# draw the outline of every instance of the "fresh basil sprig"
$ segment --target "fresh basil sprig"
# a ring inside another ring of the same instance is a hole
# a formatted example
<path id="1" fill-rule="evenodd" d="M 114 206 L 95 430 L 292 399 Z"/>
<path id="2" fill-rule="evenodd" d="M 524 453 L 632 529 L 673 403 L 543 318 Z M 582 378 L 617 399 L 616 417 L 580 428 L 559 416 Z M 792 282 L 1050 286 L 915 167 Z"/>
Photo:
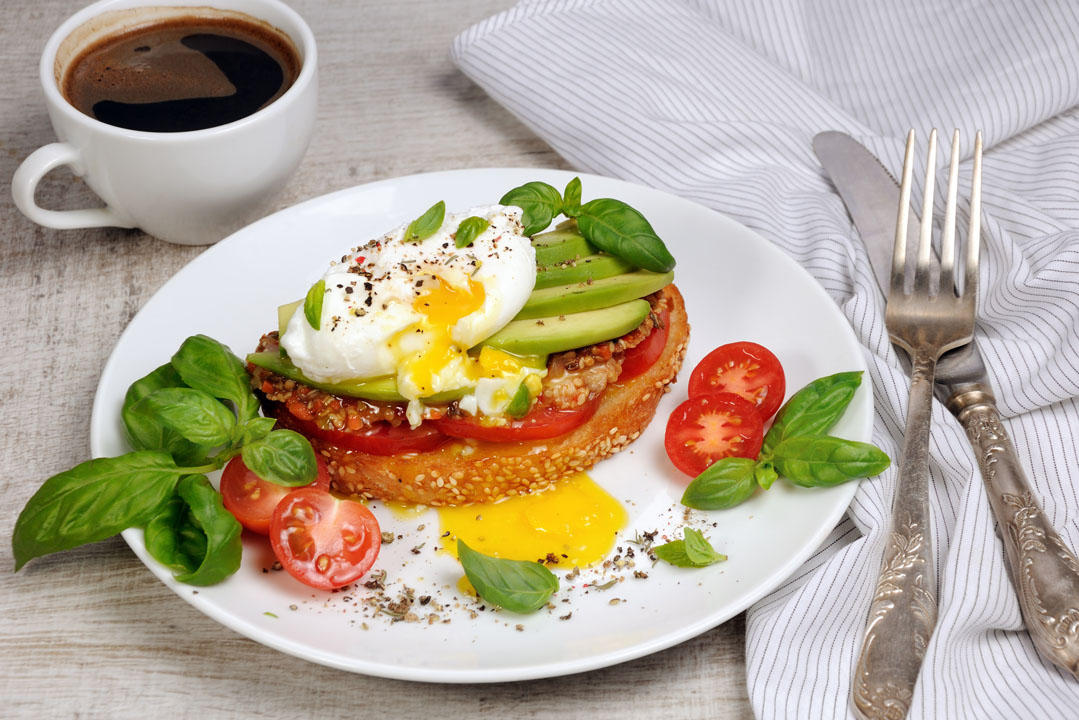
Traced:
<path id="1" fill-rule="evenodd" d="M 676 264 L 674 258 L 642 214 L 622 201 L 608 198 L 600 198 L 588 202 L 581 206 L 577 221 L 581 234 L 598 249 L 626 260 L 644 269 L 662 273 L 672 270 Z"/>
<path id="2" fill-rule="evenodd" d="M 533 181 L 513 189 L 506 193 L 498 202 L 502 205 L 516 206 L 522 209 L 523 235 L 531 236 L 543 231 L 549 226 L 552 220 L 562 212 L 563 203 L 561 195 L 557 189 L 546 183 L 539 181 Z"/>
<path id="3" fill-rule="evenodd" d="M 582 202 L 582 184 L 579 177 L 574 177 L 567 185 L 563 193 L 562 213 L 568 218 L 575 218 L 579 216 L 581 212 Z"/>
<path id="4" fill-rule="evenodd" d="M 444 221 L 445 215 L 445 201 L 439 201 L 418 218 L 412 221 L 406 229 L 404 236 L 405 241 L 414 242 L 421 241 L 432 235 L 440 229 Z"/>
<path id="5" fill-rule="evenodd" d="M 247 416 L 258 403 L 248 386 L 246 398 L 229 378 L 206 378 L 201 370 L 191 368 L 202 357 L 209 367 L 232 373 L 242 363 L 220 343 L 200 336 L 189 338 L 174 357 L 182 370 L 168 363 L 135 382 L 128 391 L 121 411 L 124 424 L 135 451 L 118 457 L 90 460 L 48 479 L 30 499 L 18 517 L 11 541 L 17 569 L 33 558 L 108 538 L 130 527 L 145 526 L 161 513 L 170 512 L 154 524 L 155 546 L 186 582 L 216 582 L 227 568 L 235 569 L 228 528 L 233 526 L 209 500 L 205 488 L 217 496 L 202 474 L 221 468 L 229 459 L 242 452 L 250 467 L 269 481 L 288 486 L 307 485 L 316 477 L 317 465 L 311 445 L 290 430 L 272 430 L 274 419 Z M 177 523 L 189 522 L 174 506 L 179 481 L 184 489 L 180 497 L 208 538 L 206 554 L 197 567 L 188 567 L 200 546 L 189 527 L 181 532 Z M 182 536 L 169 539 L 163 535 L 169 527 Z M 183 374 L 204 389 L 187 386 Z M 199 480 L 182 481 L 183 476 L 195 476 Z"/>
<path id="6" fill-rule="evenodd" d="M 305 297 L 303 309 L 305 318 L 312 329 L 317 331 L 320 330 L 322 312 L 325 294 L 325 280 L 321 279 L 312 285 Z"/>
<path id="7" fill-rule="evenodd" d="M 489 221 L 484 218 L 476 216 L 471 216 L 466 218 L 461 222 L 455 235 L 455 245 L 458 249 L 470 246 L 490 225 Z"/>
<path id="8" fill-rule="evenodd" d="M 797 485 L 805 487 L 831 487 L 853 479 L 877 475 L 889 467 L 890 459 L 885 453 L 874 445 L 830 436 L 800 436 L 785 439 L 773 450 L 773 461 L 779 473 Z"/>
<path id="9" fill-rule="evenodd" d="M 221 343 L 205 335 L 196 335 L 185 340 L 170 362 L 186 386 L 202 391 L 216 398 L 230 401 L 237 410 L 238 419 L 242 423 L 258 416 L 259 406 L 250 389 L 250 380 L 243 363 Z"/>
<path id="10" fill-rule="evenodd" d="M 862 371 L 839 373 L 817 379 L 795 393 L 779 411 L 763 442 L 762 449 L 756 461 L 742 458 L 727 458 L 717 461 L 694 479 L 684 491 L 682 503 L 689 507 L 705 510 L 725 509 L 739 504 L 752 496 L 756 485 L 767 491 L 781 474 L 794 484 L 805 487 L 830 487 L 853 479 L 873 476 L 883 472 L 890 464 L 890 457 L 874 445 L 824 435 L 843 415 L 861 382 Z"/>
<path id="11" fill-rule="evenodd" d="M 154 558 L 174 570 L 176 580 L 189 584 L 203 586 L 217 583 L 234 573 L 239 568 L 242 550 L 241 539 L 242 526 L 223 505 L 221 496 L 203 475 L 185 475 L 178 482 L 174 495 L 159 514 L 150 521 L 144 535 L 147 549 Z"/>
<path id="12" fill-rule="evenodd" d="M 463 540 L 457 539 L 458 555 L 466 576 L 481 598 L 507 610 L 521 614 L 534 612 L 545 605 L 550 597 L 559 587 L 558 579 L 548 568 L 536 562 L 504 559 L 486 555 L 472 549 Z"/>
<path id="13" fill-rule="evenodd" d="M 677 540 L 651 548 L 656 557 L 672 565 L 680 567 L 688 567 L 697 568 L 704 567 L 727 560 L 727 556 L 718 552 L 699 531 L 692 528 L 686 527 L 683 531 L 684 540 Z"/>

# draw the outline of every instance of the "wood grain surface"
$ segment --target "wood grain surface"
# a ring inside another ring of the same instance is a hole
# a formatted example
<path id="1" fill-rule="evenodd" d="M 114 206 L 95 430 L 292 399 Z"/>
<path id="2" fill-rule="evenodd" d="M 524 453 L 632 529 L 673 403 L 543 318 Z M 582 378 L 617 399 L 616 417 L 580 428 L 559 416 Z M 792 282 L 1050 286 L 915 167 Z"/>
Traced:
<path id="1" fill-rule="evenodd" d="M 0 716 L 26 718 L 223 717 L 397 717 L 486 718 L 751 718 L 745 691 L 743 616 L 675 648 L 619 666 L 564 678 L 492 685 L 442 685 L 383 680 L 325 668 L 277 652 L 233 633 L 195 610 L 157 581 L 119 538 L 34 561 L 16 575 L 8 539 L 18 511 L 45 478 L 89 458 L 88 425 L 98 377 L 122 330 L 156 290 L 203 249 L 171 245 L 132 230 L 53 231 L 31 224 L 11 204 L 10 179 L 19 162 L 38 147 L 54 140 L 38 82 L 38 57 L 51 31 L 84 3 L 67 0 L 5 0 L 0 6 L 0 63 L 6 74 L 0 89 L 0 302 L 3 354 L 0 364 L 3 410 L 0 414 L 0 526 L 4 539 L 0 546 Z M 291 3 L 310 23 L 320 47 L 321 97 L 316 136 L 297 174 L 277 201 L 278 209 L 335 190 L 375 180 L 426 171 L 470 167 L 567 167 L 561 158 L 457 71 L 447 57 L 450 40 L 468 25 L 513 4 L 508 0 L 323 2 L 306 0 Z M 38 203 L 56 209 L 100 205 L 83 183 L 66 171 L 56 171 L 39 188 Z"/>

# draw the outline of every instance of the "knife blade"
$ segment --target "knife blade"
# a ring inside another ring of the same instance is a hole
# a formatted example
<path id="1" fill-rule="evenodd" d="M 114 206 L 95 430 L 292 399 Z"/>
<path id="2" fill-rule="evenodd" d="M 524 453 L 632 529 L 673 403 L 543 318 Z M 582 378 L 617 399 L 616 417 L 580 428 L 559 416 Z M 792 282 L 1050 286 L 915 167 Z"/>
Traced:
<path id="1" fill-rule="evenodd" d="M 1005 549 L 1006 562 L 1028 631 L 1041 655 L 1079 678 L 1079 561 L 1053 528 L 1038 503 L 999 414 L 988 373 L 975 341 L 943 355 L 936 366 L 936 395 L 964 427 L 978 463 Z M 900 186 L 874 155 L 847 134 L 831 131 L 816 135 L 812 147 L 843 201 L 865 245 L 881 293 L 889 286 Z M 914 233 L 918 225 L 912 214 L 907 233 Z"/>

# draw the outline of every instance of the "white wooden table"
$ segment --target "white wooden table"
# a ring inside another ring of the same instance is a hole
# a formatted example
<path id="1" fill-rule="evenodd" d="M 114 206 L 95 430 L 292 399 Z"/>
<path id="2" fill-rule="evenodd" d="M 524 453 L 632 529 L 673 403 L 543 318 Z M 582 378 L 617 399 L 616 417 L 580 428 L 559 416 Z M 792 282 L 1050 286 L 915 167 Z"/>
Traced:
<path id="1" fill-rule="evenodd" d="M 750 718 L 745 689 L 743 616 L 680 646 L 621 666 L 564 678 L 492 685 L 429 685 L 383 680 L 325 668 L 276 652 L 227 630 L 177 598 L 143 567 L 120 538 L 37 560 L 14 576 L 9 537 L 18 511 L 45 478 L 89 458 L 88 428 L 95 387 L 107 357 L 131 317 L 171 275 L 201 252 L 200 248 L 172 246 L 137 232 L 112 229 L 56 232 L 35 226 L 13 208 L 9 184 L 16 166 L 35 148 L 53 140 L 37 80 L 38 55 L 51 31 L 84 3 L 78 0 L 5 0 L 0 6 L 0 65 L 6 75 L 0 87 L 0 322 L 2 333 L 0 440 L 0 535 L 0 717 L 412 717 L 428 715 L 444 718 Z M 561 158 L 457 71 L 447 57 L 451 38 L 473 22 L 511 5 L 510 0 L 376 0 L 341 2 L 298 0 L 291 3 L 310 23 L 320 46 L 321 101 L 316 136 L 298 173 L 279 199 L 278 207 L 368 181 L 426 171 L 479 166 L 567 167 Z M 75 208 L 97 201 L 79 180 L 60 170 L 48 177 L 37 198 L 46 207 Z"/>

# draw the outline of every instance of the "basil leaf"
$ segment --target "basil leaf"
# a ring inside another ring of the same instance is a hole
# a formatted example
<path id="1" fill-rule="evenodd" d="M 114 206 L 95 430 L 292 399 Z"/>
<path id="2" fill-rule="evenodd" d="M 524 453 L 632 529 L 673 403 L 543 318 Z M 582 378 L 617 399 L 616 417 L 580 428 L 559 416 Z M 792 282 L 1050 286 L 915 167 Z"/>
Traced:
<path id="1" fill-rule="evenodd" d="M 304 437 L 293 431 L 281 429 L 272 431 L 264 437 L 244 445 L 241 451 L 243 461 L 247 468 L 266 481 L 289 487 L 305 486 L 314 481 L 317 471 L 317 465 L 314 452 L 310 444 Z"/>
<path id="2" fill-rule="evenodd" d="M 143 397 L 158 389 L 174 387 L 187 387 L 178 373 L 170 364 L 164 364 L 129 386 L 121 410 L 121 418 L 130 444 L 136 450 L 166 450 L 179 464 L 199 464 L 206 458 L 206 449 L 188 441 L 180 434 L 166 427 L 156 418 L 150 414 L 136 411 L 135 406 Z"/>
<path id="3" fill-rule="evenodd" d="M 602 198 L 590 201 L 582 206 L 577 221 L 580 232 L 588 241 L 601 250 L 624 259 L 641 268 L 657 272 L 668 272 L 675 267 L 675 260 L 643 215 L 625 203 L 614 199 Z"/>
<path id="4" fill-rule="evenodd" d="M 445 201 L 439 201 L 418 218 L 411 222 L 405 232 L 403 240 L 411 242 L 420 241 L 432 235 L 440 229 L 444 221 L 445 213 Z"/>
<path id="5" fill-rule="evenodd" d="M 48 479 L 29 500 L 17 519 L 12 537 L 12 547 L 17 570 L 32 558 L 106 539 L 129 527 L 148 522 L 171 494 L 179 476 L 183 473 L 166 451 L 136 451 L 119 457 L 90 460 Z"/>
<path id="6" fill-rule="evenodd" d="M 515 206 L 522 209 L 523 235 L 531 236 L 544 230 L 549 226 L 552 220 L 562 212 L 562 197 L 557 189 L 546 183 L 539 181 L 533 181 L 513 189 L 506 193 L 499 201 L 501 205 Z"/>
<path id="7" fill-rule="evenodd" d="M 710 565 L 727 559 L 726 555 L 717 552 L 704 536 L 697 530 L 686 527 L 684 531 L 684 538 L 685 550 L 687 557 L 694 566 L 700 567 Z"/>
<path id="8" fill-rule="evenodd" d="M 810 383 L 793 395 L 778 412 L 775 420 L 764 439 L 760 456 L 763 460 L 769 458 L 777 445 L 787 438 L 808 435 L 819 435 L 828 431 L 843 415 L 861 382 L 862 370 L 839 373 L 820 378 Z"/>
<path id="9" fill-rule="evenodd" d="M 202 391 L 189 388 L 164 388 L 153 392 L 141 399 L 134 407 L 135 411 L 147 413 L 158 420 L 165 426 L 177 432 L 190 441 L 204 447 L 215 447 L 229 442 L 236 423 L 234 414 L 220 402 Z"/>
<path id="10" fill-rule="evenodd" d="M 322 310 L 325 294 L 325 280 L 320 278 L 309 290 L 305 297 L 303 310 L 305 318 L 310 326 L 316 331 L 320 330 Z"/>
<path id="11" fill-rule="evenodd" d="M 769 489 L 778 477 L 778 475 L 771 461 L 758 461 L 754 469 L 754 475 L 757 482 L 764 491 Z"/>
<path id="12" fill-rule="evenodd" d="M 582 185 L 579 177 L 574 177 L 567 185 L 563 194 L 562 213 L 568 218 L 577 218 L 581 211 Z"/>
<path id="13" fill-rule="evenodd" d="M 532 398 L 527 386 L 522 382 L 518 387 L 510 401 L 505 408 L 505 414 L 516 419 L 524 417 L 530 411 Z"/>
<path id="14" fill-rule="evenodd" d="M 215 584 L 236 572 L 240 565 L 242 551 L 241 538 L 242 526 L 224 506 L 221 496 L 203 475 L 184 475 L 177 484 L 176 493 L 186 505 L 187 511 L 183 520 L 181 531 L 192 535 L 196 530 L 203 532 L 206 543 L 205 552 L 194 569 L 175 575 L 175 579 L 188 584 L 201 586 Z M 193 548 L 196 543 L 189 543 L 186 548 Z"/>
<path id="15" fill-rule="evenodd" d="M 197 571 L 207 551 L 207 540 L 205 532 L 192 521 L 190 511 L 185 501 L 175 493 L 146 526 L 144 532 L 144 542 L 147 550 L 153 558 L 177 574 Z"/>
<path id="16" fill-rule="evenodd" d="M 796 436 L 784 440 L 774 448 L 774 464 L 779 473 L 797 485 L 805 487 L 828 487 L 840 484 L 852 479 L 878 475 L 890 466 L 890 458 L 882 450 L 870 444 L 828 436 Z"/>
<path id="17" fill-rule="evenodd" d="M 455 235 L 455 244 L 457 248 L 463 248 L 468 246 L 488 228 L 490 224 L 486 219 L 476 216 L 470 216 L 461 222 Z"/>
<path id="18" fill-rule="evenodd" d="M 213 397 L 230 401 L 236 408 L 241 421 L 248 420 L 258 415 L 258 402 L 250 387 L 250 379 L 242 361 L 220 342 L 204 335 L 196 335 L 186 339 L 171 359 L 171 363 L 187 386 L 207 393 Z"/>
<path id="19" fill-rule="evenodd" d="M 274 418 L 256 417 L 249 421 L 243 426 L 242 441 L 245 445 L 254 442 L 263 438 L 269 434 L 276 422 Z"/>
<path id="20" fill-rule="evenodd" d="M 708 510 L 724 509 L 740 504 L 749 498 L 755 490 L 754 477 L 755 462 L 749 458 L 728 457 L 714 463 L 694 479 L 687 487 L 681 499 L 682 504 L 695 509 Z"/>
<path id="21" fill-rule="evenodd" d="M 689 528 L 684 528 L 684 539 L 670 542 L 652 548 L 655 555 L 660 559 L 672 565 L 679 567 L 704 567 L 719 562 L 727 560 L 727 556 L 717 552 L 699 531 Z"/>
<path id="22" fill-rule="evenodd" d="M 512 612 L 523 613 L 533 612 L 546 605 L 550 595 L 559 588 L 558 579 L 549 569 L 538 563 L 497 558 L 480 553 L 472 549 L 462 540 L 458 539 L 457 544 L 458 555 L 468 580 L 483 599 Z"/>

